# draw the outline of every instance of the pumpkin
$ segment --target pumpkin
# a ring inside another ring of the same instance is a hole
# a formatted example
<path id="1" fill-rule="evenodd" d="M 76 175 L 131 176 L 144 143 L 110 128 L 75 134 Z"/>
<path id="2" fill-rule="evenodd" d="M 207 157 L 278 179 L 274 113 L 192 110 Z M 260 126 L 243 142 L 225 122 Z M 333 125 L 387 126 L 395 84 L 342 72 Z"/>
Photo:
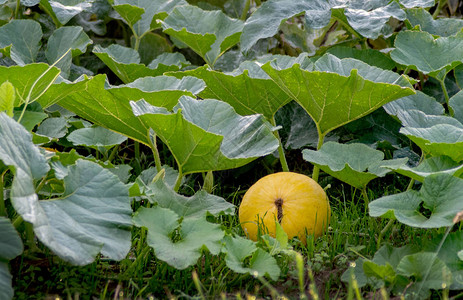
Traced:
<path id="1" fill-rule="evenodd" d="M 240 223 L 246 235 L 252 240 L 256 240 L 259 234 L 267 233 L 274 237 L 275 235 L 275 222 L 279 222 L 289 238 L 297 236 L 306 245 L 306 235 L 312 234 L 316 237 L 321 236 L 327 227 L 329 223 L 331 212 L 329 202 L 326 193 L 320 185 L 309 177 L 301 174 L 290 172 L 280 172 L 265 176 L 252 185 L 245 194 L 239 207 L 239 217 Z"/>

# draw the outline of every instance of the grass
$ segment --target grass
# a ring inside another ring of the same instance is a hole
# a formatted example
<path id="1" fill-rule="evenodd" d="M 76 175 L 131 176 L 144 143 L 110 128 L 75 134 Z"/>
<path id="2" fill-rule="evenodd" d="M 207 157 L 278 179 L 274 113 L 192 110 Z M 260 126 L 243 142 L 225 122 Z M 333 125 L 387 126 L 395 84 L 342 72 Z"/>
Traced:
<path id="1" fill-rule="evenodd" d="M 11 262 L 16 299 L 66 298 L 71 299 L 84 299 L 95 298 L 99 299 L 172 298 L 186 299 L 193 297 L 208 299 L 230 298 L 245 299 L 250 295 L 265 298 L 280 298 L 284 296 L 290 299 L 300 298 L 341 299 L 367 296 L 374 291 L 355 289 L 355 282 L 347 285 L 340 280 L 341 276 L 351 262 L 360 257 L 371 258 L 377 250 L 377 239 L 388 221 L 369 217 L 361 192 L 330 177 L 321 177 L 321 186 L 332 185 L 327 191 L 332 209 L 332 217 L 328 232 L 318 239 L 308 238 L 307 245 L 303 245 L 296 240 L 291 241 L 294 249 L 301 254 L 298 264 L 294 259 L 284 255 L 278 255 L 277 259 L 282 270 L 280 280 L 271 282 L 266 279 L 257 279 L 248 274 L 243 275 L 235 273 L 226 267 L 223 254 L 215 256 L 205 252 L 196 265 L 185 270 L 177 270 L 158 260 L 151 249 L 139 246 L 143 241 L 144 235 L 138 227 L 133 229 L 133 249 L 125 260 L 118 262 L 110 261 L 100 257 L 95 263 L 82 267 L 72 266 L 54 256 L 44 246 L 38 245 L 42 252 L 33 256 L 22 255 Z M 250 185 L 249 177 L 232 175 L 228 171 L 216 174 L 216 183 L 214 193 L 222 196 L 232 203 L 238 205 L 243 194 Z M 416 230 L 396 223 L 385 232 L 382 242 L 400 246 L 404 244 L 419 244 L 422 240 L 422 236 L 439 232 L 436 231 Z M 389 175 L 385 179 L 372 182 L 368 191 L 370 199 L 375 199 L 387 194 L 397 193 L 406 189 L 409 181 L 395 175 Z M 221 216 L 217 221 L 230 233 L 243 235 L 236 216 Z M 186 193 L 196 190 L 196 185 L 184 188 Z M 269 164 L 268 160 L 256 163 Z M 198 178 L 194 178 L 191 183 L 198 182 Z M 240 170 L 245 174 L 250 169 Z M 263 174 L 254 174 L 257 178 Z"/>

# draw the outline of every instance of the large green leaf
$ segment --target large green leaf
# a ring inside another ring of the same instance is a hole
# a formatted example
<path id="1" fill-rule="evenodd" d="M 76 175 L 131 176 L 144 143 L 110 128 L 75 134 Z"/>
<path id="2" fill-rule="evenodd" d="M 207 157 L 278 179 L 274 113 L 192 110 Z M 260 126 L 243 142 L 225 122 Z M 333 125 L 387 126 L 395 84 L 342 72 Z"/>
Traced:
<path id="1" fill-rule="evenodd" d="M 336 47 L 328 48 L 327 52 L 339 58 L 352 58 L 363 61 L 368 64 L 382 69 L 391 70 L 396 67 L 395 62 L 386 55 L 378 50 L 372 49 L 358 49 L 350 47 L 342 46 L 334 46 Z"/>
<path id="2" fill-rule="evenodd" d="M 61 76 L 65 78 L 69 76 L 71 66 L 72 58 L 85 52 L 87 48 L 87 46 L 93 43 L 85 32 L 84 32 L 82 27 L 78 26 L 70 26 L 66 27 L 62 27 L 54 31 L 48 40 L 47 49 L 45 54 L 49 63 L 52 64 L 56 62 L 56 66 L 62 70 Z M 61 56 L 65 55 L 65 57 Z"/>
<path id="3" fill-rule="evenodd" d="M 168 14 L 170 14 L 175 7 L 179 5 L 184 5 L 188 3 L 184 0 L 174 0 L 170 1 L 158 0 L 113 0 L 113 6 L 118 13 L 122 16 L 127 23 L 131 24 L 135 34 L 140 37 L 150 31 L 161 26 L 156 21 L 157 19 L 162 20 L 166 18 Z M 137 18 L 141 18 L 138 21 Z M 143 13 L 141 13 L 143 9 Z"/>
<path id="4" fill-rule="evenodd" d="M 98 149 L 103 148 L 109 149 L 114 146 L 123 143 L 128 138 L 115 132 L 109 130 L 103 127 L 98 126 L 96 127 L 86 128 L 82 128 L 75 130 L 68 135 L 67 139 L 75 145 L 83 145 Z"/>
<path id="5" fill-rule="evenodd" d="M 85 86 L 87 78 L 82 78 L 73 82 L 63 80 L 59 83 L 54 83 L 61 71 L 55 67 L 49 69 L 49 65 L 42 63 L 36 63 L 23 66 L 14 66 L 8 67 L 0 66 L 0 82 L 10 81 L 14 86 L 17 94 L 15 106 L 20 104 L 19 99 L 25 100 L 30 94 L 30 101 L 37 99 L 37 101 L 41 106 L 45 108 L 54 104 L 73 92 L 82 90 Z"/>
<path id="6" fill-rule="evenodd" d="M 362 287 L 368 284 L 375 288 L 379 288 L 384 285 L 387 280 L 390 285 L 394 280 L 396 285 L 401 283 L 396 280 L 398 278 L 391 278 L 392 272 L 387 266 L 388 265 L 395 271 L 402 258 L 405 256 L 416 253 L 418 250 L 409 245 L 397 248 L 393 248 L 390 244 L 386 244 L 379 249 L 374 255 L 374 257 L 370 260 L 362 258 L 357 259 L 342 275 L 341 280 L 348 283 L 352 272 L 358 282 L 359 287 Z M 386 276 L 379 276 L 378 272 L 373 272 L 375 267 L 379 269 L 383 268 L 383 271 L 389 271 L 382 274 Z M 407 280 L 404 287 L 402 285 L 402 291 L 408 283 Z"/>
<path id="7" fill-rule="evenodd" d="M 45 157 L 40 152 L 39 148 L 32 143 L 32 137 L 30 133 L 24 129 L 24 127 L 2 112 L 0 112 L 0 146 L 0 159 L 5 165 L 14 167 L 14 177 L 11 189 L 11 201 L 18 214 L 22 216 L 24 220 L 28 221 L 32 223 L 36 221 L 41 210 L 37 202 L 38 198 L 35 192 L 34 180 L 39 179 L 46 175 L 50 168 Z"/>
<path id="8" fill-rule="evenodd" d="M 212 99 L 198 101 L 190 97 L 182 96 L 173 112 L 169 112 L 164 108 L 152 106 L 145 101 L 131 102 L 134 114 L 144 121 L 169 148 L 177 162 L 180 169 L 184 174 L 197 172 L 229 169 L 244 165 L 257 158 L 271 153 L 278 148 L 278 142 L 273 134 L 270 124 L 260 115 L 252 115 L 243 117 L 237 114 L 230 105 L 221 101 Z"/>
<path id="9" fill-rule="evenodd" d="M 461 161 L 463 158 L 463 124 L 456 119 L 448 116 L 427 115 L 421 111 L 415 110 L 408 111 L 403 111 L 398 113 L 398 116 L 404 126 L 400 130 L 400 132 L 408 137 L 421 148 L 424 153 L 436 156 L 444 155 L 448 156 L 457 162 Z"/>
<path id="10" fill-rule="evenodd" d="M 12 117 L 13 115 L 13 111 L 16 98 L 16 91 L 13 85 L 8 81 L 3 82 L 5 83 L 0 84 L 0 111 L 1 111 L 5 112 L 8 116 Z"/>
<path id="11" fill-rule="evenodd" d="M 389 3 L 389 0 L 367 1 L 357 0 L 346 2 L 347 1 L 306 0 L 302 1 L 280 0 L 271 0 L 263 3 L 251 16 L 246 22 L 241 39 L 241 47 L 243 51 L 247 51 L 260 39 L 270 37 L 276 34 L 281 24 L 287 19 L 297 15 L 305 14 L 306 24 L 312 28 L 321 28 L 329 24 L 333 11 L 336 18 L 340 18 L 344 21 L 356 31 L 365 37 L 375 39 L 383 34 L 387 36 L 392 34 L 392 30 L 387 23 L 391 17 L 401 20 L 405 20 L 405 13 L 396 2 Z"/>
<path id="12" fill-rule="evenodd" d="M 227 236 L 224 238 L 225 242 L 225 246 L 224 251 L 226 254 L 225 260 L 228 267 L 232 270 L 238 273 L 248 273 L 256 277 L 268 276 L 273 280 L 277 280 L 280 274 L 280 269 L 275 259 L 268 253 L 261 249 L 256 247 L 255 243 L 247 239 L 240 237 L 233 237 Z"/>
<path id="13" fill-rule="evenodd" d="M 453 225 L 453 219 L 457 213 L 463 210 L 463 179 L 457 178 L 447 174 L 432 174 L 425 178 L 420 191 L 410 190 L 395 195 L 385 196 L 373 201 L 369 205 L 369 212 L 371 217 L 378 217 L 395 218 L 400 222 L 410 226 L 424 228 L 436 228 L 449 226 Z"/>
<path id="14" fill-rule="evenodd" d="M 117 176 L 95 163 L 84 160 L 78 160 L 76 164 L 68 167 L 68 174 L 63 178 L 65 191 L 61 197 L 46 201 L 38 201 L 39 211 L 35 212 L 35 219 L 22 217 L 34 225 L 34 230 L 38 238 L 56 254 L 65 260 L 76 265 L 85 265 L 91 263 L 99 252 L 108 257 L 115 260 L 120 260 L 124 258 L 130 249 L 131 243 L 131 217 L 132 211 L 127 186 L 122 183 Z"/>
<path id="15" fill-rule="evenodd" d="M 393 72 L 373 67 L 354 59 L 339 59 L 332 55 L 328 54 L 318 60 L 312 69 L 304 70 L 297 64 L 285 69 L 280 69 L 275 63 L 269 62 L 262 66 L 264 70 L 290 97 L 298 102 L 303 107 L 316 123 L 319 132 L 323 137 L 332 130 L 370 113 L 385 104 L 396 99 L 413 94 L 414 91 L 406 79 Z"/>
<path id="16" fill-rule="evenodd" d="M 22 241 L 16 230 L 13 226 L 8 218 L 0 216 L 0 226 L 2 234 L 0 237 L 0 260 L 10 260 L 21 254 L 23 250 L 23 246 Z"/>
<path id="17" fill-rule="evenodd" d="M 429 252 L 420 252 L 403 257 L 397 267 L 397 272 L 400 274 L 414 279 L 414 284 L 406 294 L 418 296 L 420 291 L 420 286 L 426 290 L 433 289 L 440 289 L 444 286 L 449 286 L 451 282 L 451 272 L 442 260 L 440 260 L 435 253 Z"/>
<path id="18" fill-rule="evenodd" d="M 39 43 L 42 37 L 42 31 L 39 23 L 32 20 L 13 20 L 0 28 L 0 52 L 6 53 L 15 62 L 19 65 L 24 65 L 35 62 L 40 47 Z M 10 44 L 12 48 L 9 48 Z"/>
<path id="19" fill-rule="evenodd" d="M 8 300 L 13 298 L 14 294 L 14 290 L 12 286 L 12 276 L 10 273 L 8 264 L 4 262 L 0 262 L 0 299 L 3 299 Z"/>
<path id="20" fill-rule="evenodd" d="M 272 120 L 277 111 L 291 100 L 287 94 L 283 91 L 269 78 L 263 78 L 256 76 L 252 70 L 238 70 L 232 73 L 224 73 L 212 70 L 207 65 L 193 70 L 169 74 L 176 76 L 194 76 L 200 78 L 205 81 L 206 87 L 199 95 L 203 98 L 209 98 L 218 99 L 228 103 L 235 109 L 238 114 L 247 115 L 259 113 L 264 115 L 267 120 Z M 247 68 L 251 68 L 252 65 L 260 70 L 258 66 L 254 64 L 248 64 Z"/>
<path id="21" fill-rule="evenodd" d="M 153 76 L 158 76 L 168 71 L 176 71 L 189 64 L 185 59 L 181 53 L 167 53 L 154 60 L 147 66 L 140 63 L 140 58 L 138 52 L 132 49 L 116 44 L 111 44 L 108 48 L 103 48 L 97 45 L 93 48 L 93 52 L 125 83 L 129 83 L 141 77 Z"/>
<path id="22" fill-rule="evenodd" d="M 188 46 L 204 59 L 212 67 L 220 55 L 230 48 L 238 43 L 244 23 L 240 20 L 230 18 L 221 11 L 205 11 L 195 6 L 180 6 L 175 8 L 172 12 L 162 23 L 163 31 L 172 37 L 179 40 Z"/>
<path id="23" fill-rule="evenodd" d="M 463 20 L 454 18 L 443 18 L 434 20 L 432 16 L 428 11 L 423 8 L 415 8 L 411 9 L 406 9 L 407 19 L 413 27 L 420 25 L 421 30 L 437 36 L 448 37 L 456 34 L 462 30 L 463 26 Z"/>
<path id="24" fill-rule="evenodd" d="M 406 165 L 398 166 L 384 166 L 390 168 L 396 172 L 422 182 L 424 178 L 433 174 L 442 173 L 446 173 L 458 177 L 463 173 L 463 165 L 456 162 L 446 156 L 438 156 L 436 157 L 432 157 L 425 159 L 416 167 L 412 168 Z"/>
<path id="25" fill-rule="evenodd" d="M 64 98 L 58 103 L 63 107 L 94 123 L 149 145 L 148 132 L 149 127 L 139 118 L 135 117 L 130 106 L 129 101 L 143 99 L 153 105 L 162 106 L 170 109 L 177 104 L 178 98 L 182 95 L 193 95 L 200 92 L 204 87 L 204 83 L 199 79 L 192 77 L 186 77 L 180 80 L 170 76 L 147 77 L 141 78 L 127 85 L 115 86 L 110 86 L 106 85 L 106 76 L 102 75 L 97 75 L 86 83 L 83 89 Z"/>
<path id="26" fill-rule="evenodd" d="M 61 25 L 65 25 L 67 23 L 75 16 L 79 14 L 85 10 L 91 8 L 93 0 L 40 0 L 40 3 L 52 17 L 53 19 L 58 21 Z"/>
<path id="27" fill-rule="evenodd" d="M 459 92 L 449 99 L 449 104 L 451 110 L 452 110 L 454 118 L 455 118 L 463 124 L 463 92 Z"/>
<path id="28" fill-rule="evenodd" d="M 229 203 L 222 198 L 214 195 L 209 194 L 203 190 L 196 192 L 192 197 L 186 197 L 178 194 L 171 188 L 167 186 L 164 180 L 156 180 L 156 181 L 145 186 L 145 190 L 144 194 L 148 197 L 149 201 L 153 203 L 157 203 L 159 207 L 170 209 L 179 216 L 185 218 L 194 218 L 203 217 L 207 212 L 215 216 L 216 216 L 222 213 L 230 215 L 234 214 L 234 210 L 235 206 Z"/>
<path id="29" fill-rule="evenodd" d="M 139 227 L 143 227 L 148 229 L 147 240 L 148 245 L 153 248 L 157 258 L 178 269 L 184 269 L 192 265 L 196 264 L 201 255 L 202 251 L 206 249 L 215 255 L 220 252 L 222 238 L 224 234 L 219 225 L 210 223 L 203 218 L 190 218 L 180 221 L 180 217 L 171 210 L 157 206 L 158 207 L 148 208 L 141 207 L 135 214 L 133 218 L 134 224 Z M 172 237 L 177 229 L 178 231 L 177 239 Z"/>
<path id="30" fill-rule="evenodd" d="M 404 97 L 386 104 L 383 107 L 387 113 L 393 116 L 397 116 L 401 111 L 415 110 L 419 110 L 429 115 L 444 115 L 444 108 L 435 98 L 431 97 L 420 91 L 416 91 L 416 94 Z"/>
<path id="31" fill-rule="evenodd" d="M 395 48 L 391 53 L 391 58 L 398 63 L 434 77 L 443 70 L 448 72 L 463 62 L 463 34 L 460 33 L 454 36 L 434 38 L 430 33 L 414 31 L 402 31 L 397 36 L 394 43 Z"/>
<path id="32" fill-rule="evenodd" d="M 304 160 L 311 162 L 322 170 L 336 178 L 360 189 L 365 188 L 368 182 L 378 177 L 382 177 L 390 171 L 386 166 L 404 165 L 407 159 L 390 160 L 384 161 L 384 153 L 378 150 L 373 149 L 363 144 L 341 144 L 333 142 L 327 142 L 317 151 L 305 149 L 302 151 Z"/>

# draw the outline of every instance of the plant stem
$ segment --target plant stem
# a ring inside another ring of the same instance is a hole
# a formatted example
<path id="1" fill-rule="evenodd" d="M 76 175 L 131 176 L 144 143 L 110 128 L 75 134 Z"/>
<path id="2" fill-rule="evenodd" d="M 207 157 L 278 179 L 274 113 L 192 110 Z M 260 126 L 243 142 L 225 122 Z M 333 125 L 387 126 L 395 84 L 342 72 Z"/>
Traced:
<path id="1" fill-rule="evenodd" d="M 15 19 L 19 19 L 20 4 L 20 0 L 17 0 L 16 2 L 16 6 L 14 16 Z"/>
<path id="2" fill-rule="evenodd" d="M 157 141 L 156 143 L 157 137 L 156 135 L 153 131 L 152 135 L 149 131 L 148 134 L 148 140 L 150 144 L 150 147 L 152 150 L 155 162 L 155 164 L 157 172 L 160 172 L 162 168 L 162 164 L 160 158 L 159 152 L 157 146 Z"/>
<path id="3" fill-rule="evenodd" d="M 183 174 L 182 169 L 183 168 L 179 167 L 179 171 L 178 176 L 175 183 L 173 190 L 176 192 L 178 192 L 179 188 L 180 188 L 183 177 Z"/>
<path id="4" fill-rule="evenodd" d="M 361 191 L 362 191 L 362 195 L 364 199 L 366 206 L 367 208 L 369 203 L 369 198 L 367 192 L 366 187 L 367 186 L 363 187 Z"/>
<path id="5" fill-rule="evenodd" d="M 257 7 L 261 5 L 261 1 L 259 0 L 255 0 L 255 3 Z"/>
<path id="6" fill-rule="evenodd" d="M 320 170 L 318 166 L 314 165 L 312 176 L 312 179 L 317 182 L 318 182 L 319 172 Z M 322 134 L 321 133 L 319 129 L 317 127 L 318 132 L 319 140 L 318 138 L 317 150 L 318 150 L 322 147 L 324 139 L 324 135 Z"/>
<path id="7" fill-rule="evenodd" d="M 20 215 L 17 215 L 13 220 L 13 222 L 12 223 L 16 230 L 18 230 L 21 225 L 22 224 L 24 220 L 23 219 Z"/>
<path id="8" fill-rule="evenodd" d="M 381 231 L 378 237 L 377 242 L 377 249 L 381 248 L 380 247 L 382 238 L 385 234 L 394 224 L 395 219 L 390 219 L 386 225 Z"/>
<path id="9" fill-rule="evenodd" d="M 273 132 L 279 143 L 278 149 L 279 157 L 282 168 L 284 172 L 289 172 L 289 167 L 285 156 L 284 149 L 282 144 L 281 139 L 277 130 L 276 130 Z M 272 117 L 271 124 L 274 126 L 276 126 L 276 122 L 274 117 Z"/>
<path id="10" fill-rule="evenodd" d="M 449 97 L 445 84 L 445 75 L 444 78 L 441 80 L 439 80 L 441 86 L 443 91 L 447 107 L 449 108 L 450 107 L 449 104 Z M 450 109 L 449 110 L 450 112 Z"/>
<path id="11" fill-rule="evenodd" d="M 247 0 L 245 4 L 245 6 L 242 12 L 240 19 L 244 21 L 245 21 L 250 7 L 251 0 Z"/>
<path id="12" fill-rule="evenodd" d="M 447 0 L 440 0 L 437 7 L 432 16 L 434 17 L 432 18 L 436 18 L 439 14 L 440 12 L 447 2 Z"/>
<path id="13" fill-rule="evenodd" d="M 111 162 L 114 158 L 118 152 L 118 150 L 120 146 L 121 145 L 116 145 L 113 149 L 110 155 L 107 160 L 109 161 L 107 162 Z"/>

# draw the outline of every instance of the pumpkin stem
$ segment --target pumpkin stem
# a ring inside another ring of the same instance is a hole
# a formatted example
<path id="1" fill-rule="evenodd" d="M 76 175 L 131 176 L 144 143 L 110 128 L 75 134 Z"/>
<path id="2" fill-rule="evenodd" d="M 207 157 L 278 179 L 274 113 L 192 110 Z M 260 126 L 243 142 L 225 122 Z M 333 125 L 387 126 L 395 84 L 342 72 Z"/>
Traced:
<path id="1" fill-rule="evenodd" d="M 282 207 L 283 203 L 283 199 L 279 198 L 274 201 L 276 202 L 274 202 L 277 208 L 277 218 L 280 225 L 283 217 L 283 211 Z"/>

